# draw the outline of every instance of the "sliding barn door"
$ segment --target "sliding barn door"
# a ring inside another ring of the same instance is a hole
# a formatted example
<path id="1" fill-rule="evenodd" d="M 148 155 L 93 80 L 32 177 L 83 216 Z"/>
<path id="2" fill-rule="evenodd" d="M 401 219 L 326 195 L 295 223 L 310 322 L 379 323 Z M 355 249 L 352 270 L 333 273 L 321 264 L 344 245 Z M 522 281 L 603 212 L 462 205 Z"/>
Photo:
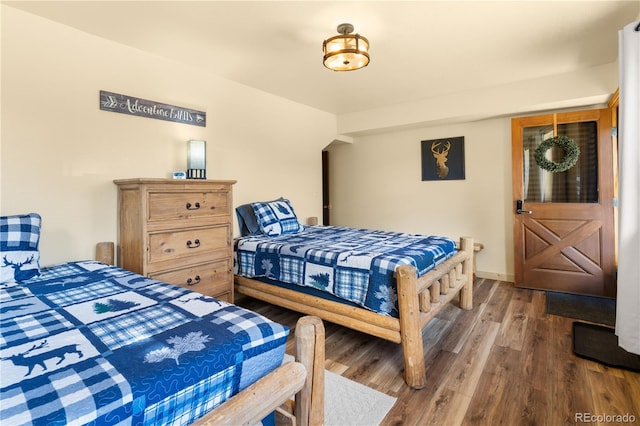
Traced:
<path id="1" fill-rule="evenodd" d="M 516 286 L 536 289 L 614 297 L 616 291 L 613 192 L 613 153 L 610 110 L 604 109 L 512 119 L 512 145 L 515 273 Z M 558 136 L 566 136 L 575 142 L 580 151 L 576 164 L 566 171 L 554 172 L 540 166 L 540 153 L 544 152 L 547 160 L 556 165 L 562 165 L 566 155 L 566 151 L 558 147 L 538 151 L 538 158 L 536 162 L 536 150 L 543 141 Z"/>

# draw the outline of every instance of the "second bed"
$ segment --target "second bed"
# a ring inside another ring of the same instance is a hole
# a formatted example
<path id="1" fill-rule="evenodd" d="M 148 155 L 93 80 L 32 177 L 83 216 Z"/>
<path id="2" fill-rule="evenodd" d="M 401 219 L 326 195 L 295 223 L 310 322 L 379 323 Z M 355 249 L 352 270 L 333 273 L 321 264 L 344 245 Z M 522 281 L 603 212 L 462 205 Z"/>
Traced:
<path id="1" fill-rule="evenodd" d="M 459 242 L 443 237 L 330 226 L 309 226 L 295 232 L 272 236 L 257 233 L 236 239 L 234 244 L 235 284 L 237 292 L 277 305 L 311 315 L 363 332 L 401 344 L 403 349 L 406 383 L 413 388 L 423 388 L 426 383 L 426 374 L 422 330 L 432 317 L 449 301 L 459 294 L 460 308 L 472 309 L 473 273 L 473 239 L 468 237 L 461 238 Z"/>

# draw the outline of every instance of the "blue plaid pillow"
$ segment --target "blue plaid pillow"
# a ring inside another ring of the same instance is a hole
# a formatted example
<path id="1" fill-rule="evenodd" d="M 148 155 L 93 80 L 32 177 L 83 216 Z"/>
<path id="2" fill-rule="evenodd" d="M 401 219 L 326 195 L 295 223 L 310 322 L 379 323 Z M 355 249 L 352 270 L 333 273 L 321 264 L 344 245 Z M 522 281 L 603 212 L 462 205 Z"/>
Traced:
<path id="1" fill-rule="evenodd" d="M 41 222 L 41 217 L 36 213 L 31 213 L 26 215 L 0 216 L 0 251 L 2 254 L 2 259 L 0 259 L 0 281 L 1 283 L 26 281 L 40 274 L 40 260 L 39 245 Z"/>
<path id="2" fill-rule="evenodd" d="M 276 201 L 252 203 L 253 208 L 256 215 L 257 221 L 263 233 L 268 236 L 273 236 L 301 232 L 304 228 L 299 222 L 297 217 L 289 200 L 285 199 L 275 200 Z"/>
<path id="3" fill-rule="evenodd" d="M 257 235 L 262 233 L 254 211 L 252 203 L 248 204 L 241 205 L 236 208 L 236 213 L 240 231 L 241 236 Z M 276 200 L 262 202 L 265 203 L 276 201 L 281 201 L 285 199 L 281 197 Z"/>

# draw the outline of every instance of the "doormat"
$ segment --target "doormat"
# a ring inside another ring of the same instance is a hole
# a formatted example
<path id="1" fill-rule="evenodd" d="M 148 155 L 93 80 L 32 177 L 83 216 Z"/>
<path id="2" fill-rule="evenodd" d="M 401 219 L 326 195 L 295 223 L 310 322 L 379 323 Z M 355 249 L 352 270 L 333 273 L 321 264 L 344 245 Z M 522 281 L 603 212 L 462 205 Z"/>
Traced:
<path id="1" fill-rule="evenodd" d="M 618 345 L 618 337 L 615 333 L 613 328 L 592 324 L 577 322 L 573 322 L 573 350 L 576 356 L 588 359 L 613 367 L 625 369 L 637 372 L 640 372 L 640 356 L 626 351 Z"/>
<path id="2" fill-rule="evenodd" d="M 616 300 L 607 298 L 546 291 L 546 313 L 556 315 L 612 326 L 615 326 L 616 304 Z"/>

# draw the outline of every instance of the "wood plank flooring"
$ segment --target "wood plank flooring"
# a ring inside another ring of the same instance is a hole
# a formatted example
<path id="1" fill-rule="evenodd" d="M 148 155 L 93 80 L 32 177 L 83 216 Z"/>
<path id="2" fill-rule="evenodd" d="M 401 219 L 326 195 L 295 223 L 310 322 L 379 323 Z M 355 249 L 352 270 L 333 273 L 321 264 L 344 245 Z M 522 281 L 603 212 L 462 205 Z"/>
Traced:
<path id="1" fill-rule="evenodd" d="M 419 391 L 408 388 L 402 378 L 402 351 L 398 345 L 326 322 L 326 369 L 397 398 L 397 402 L 381 424 L 388 425 L 521 425 L 640 424 L 640 374 L 607 367 L 572 354 L 572 319 L 545 314 L 545 292 L 515 288 L 512 284 L 493 280 L 477 279 L 474 292 L 474 309 L 470 311 L 459 310 L 454 301 L 430 322 L 423 332 L 428 380 L 427 386 Z M 236 303 L 258 312 L 289 327 L 293 329 L 300 314 L 239 295 Z M 635 421 L 630 423 L 611 417 L 620 415 Z M 287 352 L 293 354 L 293 342 L 290 337 Z"/>

